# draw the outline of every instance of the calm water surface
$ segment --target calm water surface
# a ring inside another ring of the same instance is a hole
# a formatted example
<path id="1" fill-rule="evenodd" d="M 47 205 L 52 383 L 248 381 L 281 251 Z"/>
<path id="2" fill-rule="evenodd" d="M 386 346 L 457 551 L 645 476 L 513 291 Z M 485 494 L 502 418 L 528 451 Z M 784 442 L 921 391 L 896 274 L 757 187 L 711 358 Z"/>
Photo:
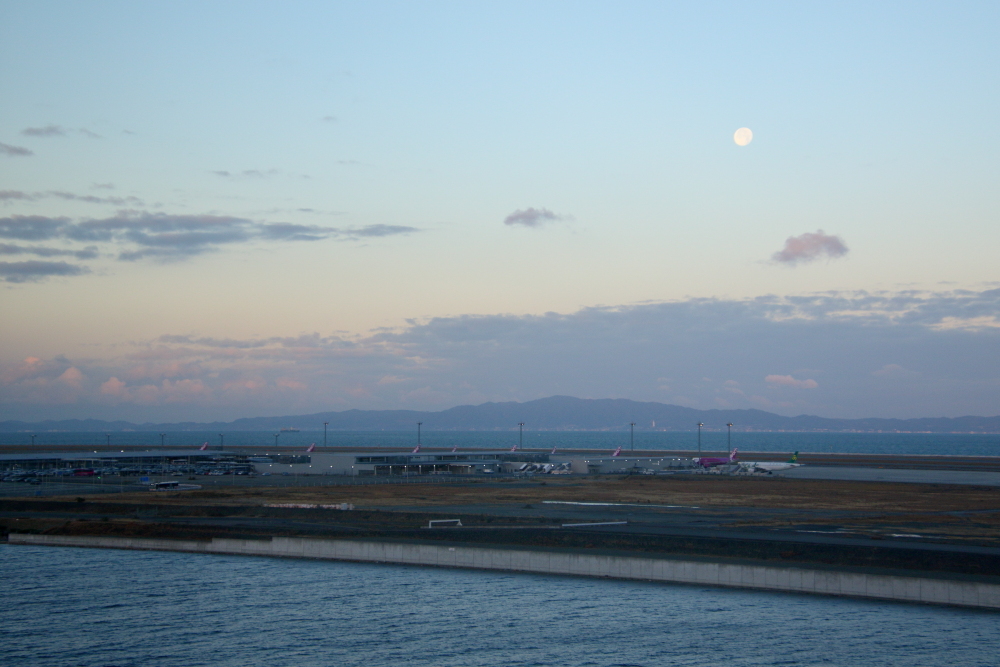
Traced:
<path id="1" fill-rule="evenodd" d="M 229 666 L 536 665 L 727 665 L 803 665 L 996 666 L 1000 655 L 1000 614 L 957 609 L 695 587 L 392 566 L 186 554 L 0 545 L 0 663 L 6 667 Z"/>

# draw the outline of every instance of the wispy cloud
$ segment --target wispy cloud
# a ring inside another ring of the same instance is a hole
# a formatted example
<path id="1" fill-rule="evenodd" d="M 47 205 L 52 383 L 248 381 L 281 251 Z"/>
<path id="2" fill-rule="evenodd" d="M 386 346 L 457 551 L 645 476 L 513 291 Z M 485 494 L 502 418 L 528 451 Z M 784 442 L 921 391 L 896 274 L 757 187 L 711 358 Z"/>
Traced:
<path id="1" fill-rule="evenodd" d="M 0 155 L 16 157 L 21 156 L 29 156 L 34 155 L 33 151 L 26 148 L 7 144 L 5 143 L 0 143 Z"/>
<path id="2" fill-rule="evenodd" d="M 7 282 L 17 283 L 35 281 L 54 276 L 75 276 L 90 272 L 88 268 L 69 264 L 65 262 L 50 262 L 34 260 L 22 262 L 0 262 L 0 276 Z"/>
<path id="3" fill-rule="evenodd" d="M 133 196 L 120 197 L 116 196 L 100 197 L 92 195 L 81 195 L 64 191 L 47 191 L 31 192 L 8 190 L 2 190 L 0 194 L 0 201 L 11 201 L 15 200 L 28 201 L 37 201 L 47 199 L 58 199 L 68 201 L 119 206 L 141 206 L 144 202 L 137 197 Z"/>
<path id="4" fill-rule="evenodd" d="M 60 126 L 52 124 L 39 127 L 29 127 L 21 130 L 21 135 L 32 137 L 47 137 L 66 136 L 67 130 Z"/>
<path id="5" fill-rule="evenodd" d="M 27 241 L 50 241 L 60 239 L 65 241 L 93 244 L 112 244 L 119 260 L 132 262 L 145 259 L 176 260 L 217 250 L 223 246 L 263 241 L 302 242 L 330 239 L 355 240 L 393 236 L 419 232 L 419 228 L 397 225 L 373 225 L 341 228 L 287 223 L 267 223 L 234 216 L 204 215 L 181 215 L 125 210 L 112 217 L 73 222 L 66 218 L 16 215 L 0 219 L 0 239 Z M 65 251 L 50 248 L 9 246 L 6 254 L 30 253 L 42 256 L 54 256 Z M 81 258 L 92 258 L 99 251 L 95 245 L 82 249 L 66 250 L 65 254 Z M 113 199 L 72 195 L 71 199 Z M 26 193 L 7 191 L 14 200 Z M 46 193 L 55 196 L 70 193 Z"/>
<path id="6" fill-rule="evenodd" d="M 811 262 L 824 257 L 832 259 L 848 254 L 848 249 L 842 240 L 837 236 L 825 234 L 822 229 L 814 233 L 806 233 L 786 239 L 784 248 L 772 255 L 772 261 L 788 265 Z"/>
<path id="7" fill-rule="evenodd" d="M 253 169 L 234 172 L 222 170 L 218 170 L 211 172 L 216 175 L 225 178 L 261 179 L 276 176 L 282 173 L 279 169 L 274 169 L 262 170 Z"/>
<path id="8" fill-rule="evenodd" d="M 560 215 L 553 212 L 545 208 L 530 208 L 516 210 L 504 219 L 504 225 L 515 226 L 538 227 L 546 223 L 570 219 L 570 216 Z"/>
<path id="9" fill-rule="evenodd" d="M 90 259 L 94 259 L 99 256 L 98 249 L 96 246 L 89 246 L 80 250 L 76 250 L 46 247 L 47 246 L 21 246 L 13 244 L 0 243 L 0 255 L 33 255 L 41 257 L 73 257 L 84 260 Z"/>
<path id="10" fill-rule="evenodd" d="M 45 126 L 25 128 L 19 133 L 24 136 L 39 138 L 67 136 L 70 132 L 75 132 L 90 138 L 99 139 L 103 137 L 86 128 L 78 128 L 74 131 L 55 124 L 50 124 Z"/>

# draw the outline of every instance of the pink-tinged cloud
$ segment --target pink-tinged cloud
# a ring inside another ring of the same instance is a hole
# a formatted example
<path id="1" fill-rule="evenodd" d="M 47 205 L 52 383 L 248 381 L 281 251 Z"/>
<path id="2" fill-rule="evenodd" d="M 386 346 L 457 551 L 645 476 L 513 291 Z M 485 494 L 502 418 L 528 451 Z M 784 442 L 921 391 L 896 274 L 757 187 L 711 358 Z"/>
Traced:
<path id="1" fill-rule="evenodd" d="M 73 388 L 80 388 L 83 380 L 83 375 L 81 371 L 73 366 L 67 369 L 59 376 L 58 380 Z"/>
<path id="2" fill-rule="evenodd" d="M 814 379 L 798 380 L 789 375 L 769 375 L 765 377 L 765 382 L 774 386 L 784 386 L 802 389 L 814 389 L 818 387 L 818 383 Z"/>
<path id="3" fill-rule="evenodd" d="M 837 236 L 825 234 L 821 229 L 814 233 L 806 233 L 786 239 L 785 246 L 782 250 L 772 255 L 772 261 L 789 265 L 811 262 L 825 256 L 830 259 L 847 255 L 848 249 L 842 240 Z"/>
<path id="4" fill-rule="evenodd" d="M 126 394 L 126 384 L 118 379 L 117 377 L 112 377 L 100 385 L 100 390 L 103 395 L 118 397 L 124 397 Z"/>

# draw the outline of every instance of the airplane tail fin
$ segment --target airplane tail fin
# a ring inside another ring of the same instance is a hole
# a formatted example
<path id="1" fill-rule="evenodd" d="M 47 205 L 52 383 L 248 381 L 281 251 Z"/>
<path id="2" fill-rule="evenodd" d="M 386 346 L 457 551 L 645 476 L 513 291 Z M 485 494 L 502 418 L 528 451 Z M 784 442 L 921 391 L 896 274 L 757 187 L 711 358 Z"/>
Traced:
<path id="1" fill-rule="evenodd" d="M 797 463 L 797 460 L 799 452 L 797 450 L 792 456 L 788 463 Z"/>
<path id="2" fill-rule="evenodd" d="M 620 456 L 620 455 L 622 448 L 621 446 L 618 446 L 614 452 L 613 451 L 612 457 L 616 457 Z"/>
<path id="3" fill-rule="evenodd" d="M 455 453 L 457 451 L 458 447 L 457 445 L 454 445 L 452 449 L 451 448 L 451 453 Z"/>
<path id="4" fill-rule="evenodd" d="M 210 444 L 206 441 L 199 449 L 199 451 L 204 451 L 208 449 L 208 444 Z"/>
<path id="5" fill-rule="evenodd" d="M 316 448 L 316 444 L 315 443 L 311 443 L 309 447 L 306 449 L 306 453 L 310 453 L 314 452 Z"/>
<path id="6" fill-rule="evenodd" d="M 730 454 L 729 459 L 731 462 L 736 460 L 738 452 L 738 448 L 734 448 Z"/>
<path id="7" fill-rule="evenodd" d="M 557 447 L 555 446 L 551 449 L 550 455 L 554 455 L 556 452 Z"/>
<path id="8" fill-rule="evenodd" d="M 517 449 L 518 448 L 517 444 L 514 444 L 509 451 L 511 452 L 515 452 Z"/>
<path id="9" fill-rule="evenodd" d="M 414 454 L 419 453 L 421 446 L 420 444 L 417 444 L 411 453 Z"/>

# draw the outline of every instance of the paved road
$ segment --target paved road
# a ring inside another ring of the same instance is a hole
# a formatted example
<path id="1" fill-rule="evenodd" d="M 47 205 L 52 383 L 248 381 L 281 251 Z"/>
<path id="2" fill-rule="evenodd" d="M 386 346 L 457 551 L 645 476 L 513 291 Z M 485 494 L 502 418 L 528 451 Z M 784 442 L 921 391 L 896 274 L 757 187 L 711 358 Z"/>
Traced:
<path id="1" fill-rule="evenodd" d="M 926 483 L 1000 486 L 1000 472 L 965 470 L 925 470 L 827 466 L 805 466 L 774 474 L 793 479 L 805 479 Z"/>

